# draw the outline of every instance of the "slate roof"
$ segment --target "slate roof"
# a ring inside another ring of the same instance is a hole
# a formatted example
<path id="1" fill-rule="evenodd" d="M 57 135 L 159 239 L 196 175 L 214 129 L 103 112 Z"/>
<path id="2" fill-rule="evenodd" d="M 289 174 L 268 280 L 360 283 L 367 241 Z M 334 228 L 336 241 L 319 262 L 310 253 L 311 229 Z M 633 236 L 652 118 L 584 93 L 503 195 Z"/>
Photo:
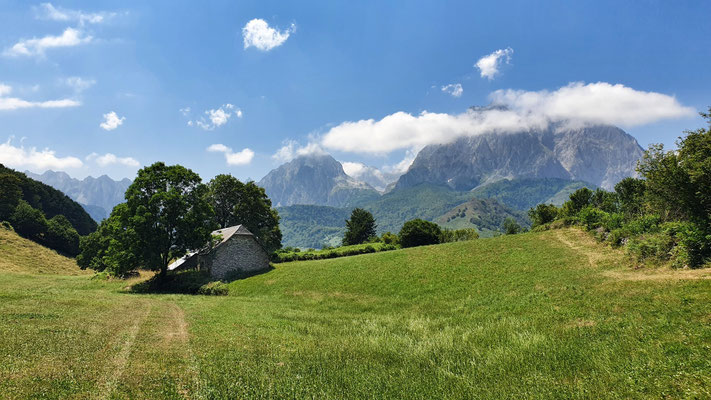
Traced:
<path id="1" fill-rule="evenodd" d="M 229 227 L 213 231 L 212 235 L 222 235 L 222 240 L 213 247 L 213 249 L 221 245 L 231 238 L 231 237 L 235 235 L 239 235 L 254 236 L 247 228 L 242 225 L 238 225 Z"/>

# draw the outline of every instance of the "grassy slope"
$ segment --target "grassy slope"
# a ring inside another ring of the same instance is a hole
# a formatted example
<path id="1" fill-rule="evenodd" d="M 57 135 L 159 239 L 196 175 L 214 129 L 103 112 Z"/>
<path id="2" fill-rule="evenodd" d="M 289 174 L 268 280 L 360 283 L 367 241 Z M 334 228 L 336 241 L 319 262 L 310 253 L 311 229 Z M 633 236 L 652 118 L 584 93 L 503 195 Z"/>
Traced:
<path id="1" fill-rule="evenodd" d="M 150 398 L 344 398 L 592 398 L 707 397 L 711 395 L 711 288 L 710 271 L 632 271 L 619 253 L 599 246 L 576 230 L 535 233 L 328 260 L 282 264 L 270 272 L 230 284 L 231 297 L 124 294 L 125 282 L 101 282 L 85 278 L 0 274 L 0 393 L 8 397 Z"/>
<path id="2" fill-rule="evenodd" d="M 29 240 L 21 237 L 14 232 L 0 227 L 0 273 L 10 272 L 17 273 L 40 274 L 53 274 L 72 275 L 86 274 L 88 273 L 79 269 L 74 259 L 63 256 L 54 251 Z"/>

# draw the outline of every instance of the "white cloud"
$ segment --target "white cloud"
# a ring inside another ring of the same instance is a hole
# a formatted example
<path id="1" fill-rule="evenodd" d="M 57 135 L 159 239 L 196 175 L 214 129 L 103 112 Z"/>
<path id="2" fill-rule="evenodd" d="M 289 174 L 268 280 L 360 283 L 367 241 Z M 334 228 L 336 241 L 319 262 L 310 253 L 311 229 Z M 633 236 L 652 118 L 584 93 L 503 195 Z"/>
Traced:
<path id="1" fill-rule="evenodd" d="M 12 87 L 4 84 L 0 84 L 0 111 L 5 111 L 32 108 L 57 108 L 74 107 L 82 104 L 78 101 L 70 99 L 66 99 L 43 101 L 30 101 L 14 97 L 4 97 L 12 93 Z"/>
<path id="2" fill-rule="evenodd" d="M 285 163 L 290 161 L 299 156 L 319 154 L 325 154 L 325 152 L 321 146 L 314 142 L 310 142 L 305 146 L 300 146 L 297 141 L 287 140 L 282 143 L 282 147 L 278 149 L 272 157 L 275 160 L 281 163 Z"/>
<path id="3" fill-rule="evenodd" d="M 442 91 L 449 94 L 454 97 L 459 98 L 463 93 L 463 89 L 461 84 L 459 83 L 455 83 L 457 84 L 449 84 L 441 87 Z"/>
<path id="4" fill-rule="evenodd" d="M 4 51 L 4 55 L 9 56 L 37 56 L 42 57 L 47 49 L 65 47 L 71 47 L 91 42 L 93 36 L 83 36 L 82 32 L 73 28 L 68 28 L 59 36 L 53 36 L 49 35 L 41 38 L 36 38 L 21 40 L 9 48 Z"/>
<path id="5" fill-rule="evenodd" d="M 348 175 L 357 179 L 359 177 L 365 172 L 366 172 L 368 167 L 364 164 L 359 162 L 341 162 L 345 173 Z"/>
<path id="6" fill-rule="evenodd" d="M 481 77 L 491 80 L 499 73 L 499 69 L 503 61 L 507 64 L 510 62 L 511 56 L 514 52 L 512 48 L 508 47 L 509 48 L 496 50 L 492 53 L 481 58 L 476 62 L 475 67 L 480 70 Z"/>
<path id="7" fill-rule="evenodd" d="M 390 167 L 384 167 L 381 169 L 369 166 L 359 162 L 341 162 L 345 173 L 350 176 L 358 180 L 369 184 L 376 189 L 382 191 L 391 183 L 396 181 L 397 179 L 407 168 L 402 171 L 397 171 L 385 170 Z"/>
<path id="8" fill-rule="evenodd" d="M 96 80 L 92 79 L 86 79 L 79 77 L 69 77 L 62 80 L 63 84 L 72 88 L 75 92 L 79 93 L 84 91 L 96 84 Z"/>
<path id="9" fill-rule="evenodd" d="M 400 162 L 396 164 L 383 167 L 383 171 L 386 173 L 392 174 L 398 177 L 403 174 L 407 171 L 414 161 L 417 155 L 421 149 L 408 149 L 404 157 Z"/>
<path id="10" fill-rule="evenodd" d="M 39 7 L 35 7 L 35 11 L 37 18 L 65 22 L 77 22 L 81 27 L 87 23 L 92 24 L 97 24 L 105 22 L 108 19 L 114 17 L 117 13 L 109 12 L 104 12 L 88 13 L 78 10 L 72 10 L 54 6 L 50 3 L 42 3 Z"/>
<path id="11" fill-rule="evenodd" d="M 224 153 L 231 152 L 230 148 L 222 144 L 211 144 L 206 150 L 209 152 L 222 152 Z"/>
<path id="12" fill-rule="evenodd" d="M 104 167 L 110 165 L 117 164 L 130 167 L 137 167 L 141 164 L 135 159 L 131 157 L 118 157 L 111 153 L 107 153 L 103 155 L 99 155 L 96 153 L 92 153 L 85 158 L 89 161 L 95 161 L 99 166 Z"/>
<path id="13" fill-rule="evenodd" d="M 213 130 L 218 127 L 225 125 L 233 115 L 241 119 L 243 116 L 242 110 L 229 103 L 227 103 L 216 109 L 211 109 L 204 112 L 207 117 L 202 117 L 198 120 L 193 121 L 193 120 L 188 121 L 188 126 L 197 126 L 205 130 Z M 179 110 L 186 116 L 190 113 L 190 107 Z"/>
<path id="14" fill-rule="evenodd" d="M 553 92 L 544 91 L 532 92 L 512 90 L 495 91 L 490 96 L 494 103 L 504 106 L 472 110 L 456 115 L 423 111 L 419 116 L 401 112 L 389 115 L 378 121 L 371 119 L 352 122 L 344 122 L 332 128 L 321 137 L 320 143 L 325 149 L 360 153 L 383 154 L 402 149 L 419 149 L 426 145 L 448 143 L 460 137 L 492 132 L 503 133 L 531 129 L 547 129 L 551 123 L 564 122 L 572 127 L 599 124 L 621 125 L 627 127 L 647 124 L 667 119 L 694 116 L 693 108 L 682 106 L 674 97 L 660 93 L 639 91 L 625 86 L 601 82 L 592 84 L 572 83 Z"/>
<path id="15" fill-rule="evenodd" d="M 119 126 L 122 125 L 126 118 L 124 117 L 119 117 L 116 112 L 112 111 L 108 113 L 103 114 L 104 122 L 100 123 L 100 127 L 105 130 L 110 131 L 115 129 Z"/>
<path id="16" fill-rule="evenodd" d="M 552 92 L 544 90 L 535 92 L 516 90 L 499 90 L 489 95 L 493 102 L 506 105 L 517 112 L 543 115 L 554 122 L 563 120 L 591 124 L 607 124 L 625 126 L 635 126 L 647 124 L 662 120 L 691 116 L 695 114 L 694 108 L 683 106 L 672 96 L 654 92 L 639 91 L 623 85 L 600 82 L 587 84 L 575 82 Z"/>
<path id="17" fill-rule="evenodd" d="M 12 88 L 11 86 L 0 83 L 0 96 L 4 96 L 9 94 L 12 92 Z"/>
<path id="18" fill-rule="evenodd" d="M 262 19 L 252 19 L 242 29 L 244 48 L 254 47 L 262 51 L 268 51 L 283 44 L 295 30 L 295 26 L 293 23 L 286 31 L 279 31 L 275 28 L 269 27 L 268 23 Z"/>
<path id="19" fill-rule="evenodd" d="M 232 149 L 222 144 L 214 144 L 209 146 L 206 150 L 209 152 L 216 152 L 223 153 L 225 157 L 226 161 L 228 165 L 233 165 L 237 166 L 250 164 L 254 156 L 254 153 L 251 149 L 247 148 L 235 153 Z"/>
<path id="20" fill-rule="evenodd" d="M 17 147 L 12 145 L 10 138 L 7 142 L 0 144 L 0 163 L 15 169 L 25 168 L 36 171 L 43 171 L 48 169 L 61 170 L 75 168 L 80 168 L 83 164 L 81 160 L 75 157 L 57 157 L 55 151 L 46 148 L 39 151 L 34 147 L 25 150 L 24 146 Z"/>

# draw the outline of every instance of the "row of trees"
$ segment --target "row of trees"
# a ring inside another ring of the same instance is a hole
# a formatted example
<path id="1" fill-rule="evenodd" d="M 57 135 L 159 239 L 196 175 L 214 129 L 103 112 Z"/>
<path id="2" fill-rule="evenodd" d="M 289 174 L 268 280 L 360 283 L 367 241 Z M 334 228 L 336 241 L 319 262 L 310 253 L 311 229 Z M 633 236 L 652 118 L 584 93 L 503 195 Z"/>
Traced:
<path id="1" fill-rule="evenodd" d="M 101 223 L 97 231 L 81 239 L 81 252 L 77 258 L 80 267 L 109 272 L 118 275 L 140 268 L 158 270 L 163 277 L 171 261 L 184 255 L 189 251 L 204 248 L 212 241 L 211 231 L 240 223 L 254 234 L 267 251 L 271 252 L 281 247 L 281 234 L 279 228 L 279 218 L 264 190 L 252 182 L 243 183 L 229 175 L 218 175 L 207 184 L 203 184 L 199 175 L 180 165 L 167 166 L 161 161 L 138 171 L 137 177 L 125 193 L 126 202 L 116 206 L 109 217 Z"/>
<path id="2" fill-rule="evenodd" d="M 360 208 L 355 208 L 346 222 L 346 230 L 343 240 L 343 246 L 354 245 L 376 241 L 381 241 L 387 244 L 398 244 L 403 247 L 409 247 L 475 239 L 479 237 L 475 229 L 464 229 L 456 230 L 442 229 L 435 223 L 420 219 L 416 219 L 405 222 L 398 235 L 388 232 L 384 233 L 381 238 L 377 238 L 375 217 L 368 211 Z"/>
<path id="3" fill-rule="evenodd" d="M 543 229 L 554 221 L 579 224 L 596 232 L 599 238 L 615 246 L 625 245 L 629 251 L 641 260 L 653 259 L 662 261 L 671 260 L 678 266 L 698 267 L 711 260 L 711 107 L 708 113 L 701 114 L 709 122 L 709 127 L 687 132 L 677 142 L 678 149 L 669 151 L 661 145 L 651 145 L 636 168 L 643 179 L 627 178 L 618 183 L 612 192 L 582 188 L 572 194 L 560 208 L 552 205 L 539 205 L 528 212 L 534 226 Z"/>

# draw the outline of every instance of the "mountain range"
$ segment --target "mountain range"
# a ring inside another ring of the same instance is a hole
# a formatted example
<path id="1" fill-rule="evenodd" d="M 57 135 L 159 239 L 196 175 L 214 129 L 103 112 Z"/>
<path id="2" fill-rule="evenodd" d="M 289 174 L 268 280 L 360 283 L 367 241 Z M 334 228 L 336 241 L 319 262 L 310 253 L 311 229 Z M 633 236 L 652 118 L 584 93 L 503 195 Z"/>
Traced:
<path id="1" fill-rule="evenodd" d="M 397 180 L 396 188 L 410 187 L 423 183 L 446 185 L 456 190 L 466 191 L 505 179 L 534 178 L 554 178 L 583 181 L 610 190 L 623 178 L 635 175 L 635 165 L 644 152 L 634 138 L 617 127 L 609 126 L 594 126 L 578 128 L 567 128 L 563 125 L 556 125 L 544 130 L 530 130 L 508 133 L 489 133 L 460 138 L 451 143 L 425 146 L 418 154 L 407 172 Z"/>
<path id="2" fill-rule="evenodd" d="M 269 172 L 257 185 L 263 187 L 275 206 L 288 206 L 298 204 L 322 205 L 340 207 L 345 207 L 378 198 L 381 194 L 367 183 L 355 179 L 345 173 L 342 164 L 326 153 L 300 156 L 290 161 Z"/>
<path id="3" fill-rule="evenodd" d="M 105 175 L 95 178 L 90 176 L 81 180 L 70 177 L 67 173 L 48 170 L 41 174 L 37 174 L 25 171 L 27 176 L 50 186 L 61 191 L 72 199 L 81 204 L 91 217 L 98 222 L 107 217 L 110 213 L 114 206 L 124 201 L 124 196 L 126 189 L 131 185 L 132 181 L 126 178 L 119 181 L 116 181 Z"/>
<path id="4" fill-rule="evenodd" d="M 274 169 L 258 182 L 280 212 L 285 245 L 301 247 L 319 247 L 338 244 L 345 227 L 345 220 L 355 206 L 372 211 L 378 223 L 378 232 L 397 232 L 405 220 L 423 218 L 450 228 L 472 227 L 487 235 L 497 233 L 504 218 L 512 217 L 524 226 L 529 223 L 525 211 L 541 202 L 560 204 L 575 190 L 581 187 L 612 189 L 618 181 L 628 176 L 635 176 L 635 165 L 644 152 L 636 140 L 619 128 L 612 126 L 592 126 L 572 128 L 562 123 L 540 130 L 525 130 L 508 133 L 489 133 L 460 138 L 450 143 L 425 146 L 418 154 L 409 169 L 399 177 L 359 163 L 346 163 L 346 167 L 328 154 L 320 153 L 300 156 Z M 106 176 L 77 180 L 62 172 L 48 171 L 40 175 L 29 173 L 27 175 L 60 190 L 81 204 L 97 221 L 105 218 L 113 207 L 124 200 L 124 192 L 131 183 L 129 179 L 115 181 Z"/>

